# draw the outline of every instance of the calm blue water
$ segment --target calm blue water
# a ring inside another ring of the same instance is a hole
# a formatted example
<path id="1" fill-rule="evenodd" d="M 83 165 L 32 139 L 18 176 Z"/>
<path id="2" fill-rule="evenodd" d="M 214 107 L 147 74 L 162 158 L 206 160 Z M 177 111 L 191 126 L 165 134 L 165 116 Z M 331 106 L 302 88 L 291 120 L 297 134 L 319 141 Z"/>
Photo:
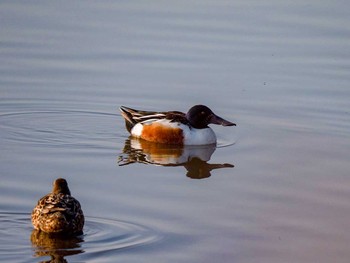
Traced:
<path id="1" fill-rule="evenodd" d="M 345 1 L 320 1 L 313 3 L 302 1 L 272 1 L 166 1 L 162 2 L 98 1 L 1 1 L 0 6 L 0 160 L 1 173 L 0 194 L 0 260 L 5 262 L 40 262 L 54 258 L 71 262 L 321 262 L 349 262 L 350 190 L 349 162 L 350 146 L 350 11 Z M 218 137 L 217 149 L 208 147 L 177 149 L 162 148 L 129 140 L 118 108 L 122 105 L 145 110 L 186 110 L 198 103 L 208 105 L 216 114 L 236 123 L 237 127 L 213 127 Z M 86 218 L 85 234 L 73 240 L 48 240 L 31 232 L 30 213 L 38 199 L 50 191 L 53 180 L 58 177 L 67 178 L 72 194 L 81 202 Z M 203 157 L 184 163 L 193 156 Z M 178 160 L 183 153 L 187 158 Z"/>

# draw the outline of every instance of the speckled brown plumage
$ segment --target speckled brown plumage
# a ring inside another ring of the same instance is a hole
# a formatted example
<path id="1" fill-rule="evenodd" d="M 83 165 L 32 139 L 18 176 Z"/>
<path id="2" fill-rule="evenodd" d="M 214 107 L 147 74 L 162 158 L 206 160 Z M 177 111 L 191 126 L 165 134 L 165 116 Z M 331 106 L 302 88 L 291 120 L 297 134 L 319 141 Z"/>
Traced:
<path id="1" fill-rule="evenodd" d="M 58 178 L 54 183 L 52 192 L 46 195 L 39 200 L 32 212 L 31 218 L 34 228 L 47 233 L 62 234 L 72 235 L 77 234 L 81 234 L 84 226 L 84 215 L 78 200 L 71 196 L 66 180 L 62 178 Z"/>

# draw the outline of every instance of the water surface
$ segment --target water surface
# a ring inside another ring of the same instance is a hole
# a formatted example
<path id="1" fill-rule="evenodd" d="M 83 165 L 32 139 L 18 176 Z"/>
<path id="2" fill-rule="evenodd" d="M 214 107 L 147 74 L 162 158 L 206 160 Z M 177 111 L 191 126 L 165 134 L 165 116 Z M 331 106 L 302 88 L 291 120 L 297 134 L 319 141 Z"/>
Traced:
<path id="1" fill-rule="evenodd" d="M 349 262 L 350 180 L 349 174 L 350 124 L 349 86 L 350 52 L 350 11 L 344 1 L 321 1 L 311 4 L 300 1 L 272 1 L 220 1 L 134 2 L 110 1 L 89 2 L 4 1 L 0 5 L 0 159 L 1 174 L 0 195 L 0 260 L 8 262 L 40 262 L 54 257 L 71 262 L 215 262 Z M 213 127 L 218 137 L 218 147 L 182 148 L 164 148 L 130 140 L 118 110 L 121 105 L 148 110 L 186 110 L 199 103 L 209 106 L 216 114 L 236 123 L 237 127 Z M 57 177 L 66 177 L 72 193 L 81 203 L 87 219 L 84 235 L 68 241 L 48 240 L 32 232 L 29 214 L 39 198 L 50 191 L 52 182 Z"/>

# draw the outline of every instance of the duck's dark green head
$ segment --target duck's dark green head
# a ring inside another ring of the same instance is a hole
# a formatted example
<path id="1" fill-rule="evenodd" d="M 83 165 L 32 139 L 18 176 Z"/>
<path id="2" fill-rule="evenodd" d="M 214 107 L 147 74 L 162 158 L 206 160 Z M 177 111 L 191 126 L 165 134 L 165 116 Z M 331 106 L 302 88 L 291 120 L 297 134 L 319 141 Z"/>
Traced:
<path id="1" fill-rule="evenodd" d="M 210 124 L 216 124 L 224 126 L 235 126 L 236 124 L 226 120 L 218 116 L 211 111 L 207 106 L 203 105 L 195 105 L 187 112 L 186 117 L 192 127 L 199 129 L 207 128 L 209 123 Z"/>
<path id="2" fill-rule="evenodd" d="M 61 193 L 64 194 L 71 195 L 68 185 L 68 184 L 66 180 L 62 178 L 59 178 L 55 180 L 53 184 L 53 188 L 52 192 L 55 194 Z"/>

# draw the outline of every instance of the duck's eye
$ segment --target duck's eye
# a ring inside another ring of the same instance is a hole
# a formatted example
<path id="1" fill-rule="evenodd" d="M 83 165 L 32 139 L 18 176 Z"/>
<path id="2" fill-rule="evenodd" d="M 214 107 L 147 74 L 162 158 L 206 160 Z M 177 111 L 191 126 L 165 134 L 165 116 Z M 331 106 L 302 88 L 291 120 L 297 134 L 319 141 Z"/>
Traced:
<path id="1" fill-rule="evenodd" d="M 205 111 L 203 111 L 202 110 L 201 115 L 205 115 Z"/>

